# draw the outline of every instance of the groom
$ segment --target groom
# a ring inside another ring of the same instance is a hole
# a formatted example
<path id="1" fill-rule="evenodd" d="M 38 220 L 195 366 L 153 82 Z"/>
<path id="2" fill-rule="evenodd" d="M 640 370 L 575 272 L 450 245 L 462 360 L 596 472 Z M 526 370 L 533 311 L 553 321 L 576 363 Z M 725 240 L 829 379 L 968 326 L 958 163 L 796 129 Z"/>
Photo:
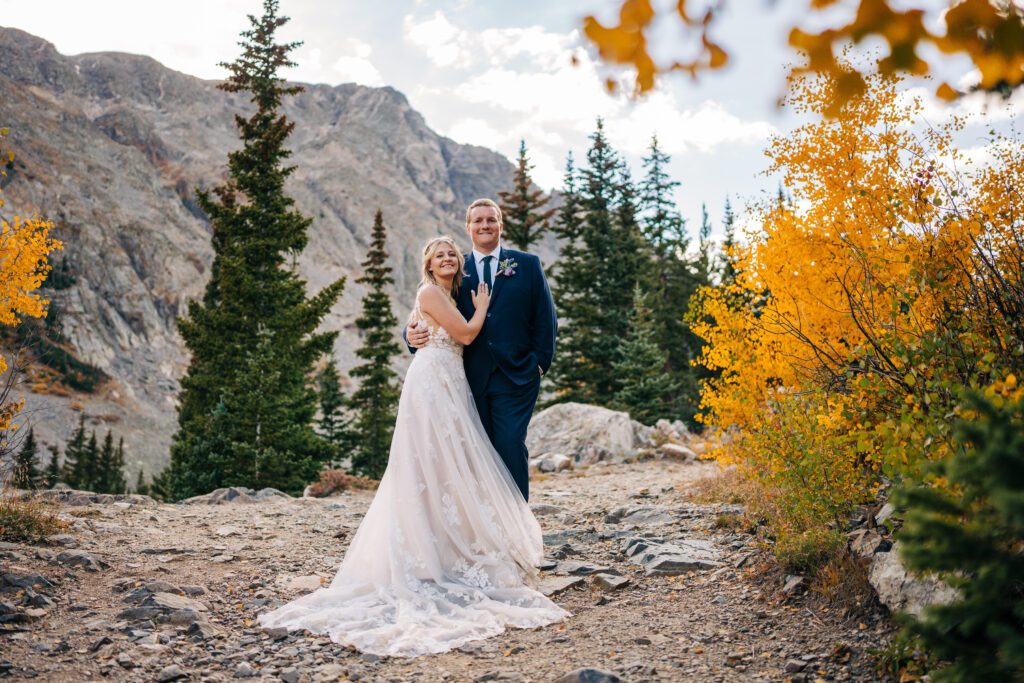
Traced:
<path id="1" fill-rule="evenodd" d="M 470 318 L 474 311 L 471 295 L 481 281 L 491 286 L 491 301 L 484 326 L 474 341 L 464 349 L 463 358 L 467 378 L 482 422 L 491 441 L 526 500 L 529 492 L 528 455 L 525 440 L 530 419 L 537 400 L 542 376 L 549 369 L 554 354 L 557 323 L 552 297 L 540 261 L 536 256 L 501 246 L 502 218 L 500 207 L 489 199 L 477 199 L 468 207 L 465 226 L 474 247 L 465 257 L 465 272 L 458 294 L 457 305 L 464 318 Z M 427 330 L 410 327 L 406 330 L 409 345 L 420 349 L 430 336 Z"/>

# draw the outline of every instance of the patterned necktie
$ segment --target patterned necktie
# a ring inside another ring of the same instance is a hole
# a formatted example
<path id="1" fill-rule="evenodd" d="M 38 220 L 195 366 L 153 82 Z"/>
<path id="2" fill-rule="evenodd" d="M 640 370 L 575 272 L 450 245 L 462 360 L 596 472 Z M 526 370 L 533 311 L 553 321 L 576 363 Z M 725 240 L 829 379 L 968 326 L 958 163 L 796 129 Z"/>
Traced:
<path id="1" fill-rule="evenodd" d="M 492 279 L 490 262 L 494 257 L 489 255 L 483 258 L 484 269 L 483 278 L 484 283 L 488 286 L 489 290 L 492 286 Z"/>

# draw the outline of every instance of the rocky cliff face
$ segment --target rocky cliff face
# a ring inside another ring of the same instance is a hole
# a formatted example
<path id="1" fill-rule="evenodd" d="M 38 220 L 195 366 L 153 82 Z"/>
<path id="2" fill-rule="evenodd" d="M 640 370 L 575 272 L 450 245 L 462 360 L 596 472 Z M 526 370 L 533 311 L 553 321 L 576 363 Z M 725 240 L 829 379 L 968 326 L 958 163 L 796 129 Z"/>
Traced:
<path id="1" fill-rule="evenodd" d="M 17 163 L 5 182 L 6 215 L 40 213 L 55 221 L 77 283 L 60 295 L 63 329 L 80 356 L 113 378 L 96 396 L 28 395 L 28 410 L 44 443 L 63 443 L 77 421 L 75 410 L 84 409 L 94 429 L 112 428 L 125 436 L 131 477 L 140 466 L 149 474 L 164 467 L 175 422 L 175 396 L 188 359 L 174 321 L 202 291 L 212 257 L 208 225 L 195 203 L 194 187 L 212 187 L 224 178 L 226 154 L 239 146 L 232 116 L 250 111 L 245 97 L 216 90 L 216 84 L 172 71 L 148 57 L 111 53 L 64 56 L 43 40 L 17 30 L 0 28 L 0 126 L 8 127 Z M 448 231 L 462 238 L 461 215 L 468 201 L 509 187 L 514 169 L 504 157 L 484 148 L 461 145 L 434 133 L 399 91 L 347 84 L 335 87 L 313 85 L 288 102 L 284 112 L 297 123 L 290 144 L 297 169 L 288 186 L 300 209 L 314 219 L 299 267 L 313 292 L 342 274 L 350 276 L 343 297 L 324 325 L 342 331 L 334 352 L 342 368 L 351 366 L 358 341 L 353 323 L 364 290 L 354 281 L 367 248 L 374 210 L 382 208 L 389 229 L 396 315 L 405 319 L 418 277 L 419 248 L 428 236 Z"/>

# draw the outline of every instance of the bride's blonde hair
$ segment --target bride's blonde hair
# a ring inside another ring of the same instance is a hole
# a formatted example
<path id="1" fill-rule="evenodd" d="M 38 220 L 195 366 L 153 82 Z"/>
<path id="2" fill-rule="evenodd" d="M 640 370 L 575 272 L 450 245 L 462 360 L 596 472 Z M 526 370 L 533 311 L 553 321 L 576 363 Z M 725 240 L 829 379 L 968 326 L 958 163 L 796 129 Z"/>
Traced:
<path id="1" fill-rule="evenodd" d="M 429 269 L 430 262 L 438 246 L 442 244 L 450 245 L 455 251 L 457 255 L 457 271 L 453 279 L 451 294 L 453 298 L 457 295 L 463 276 L 464 264 L 464 258 L 454 239 L 448 235 L 442 235 L 428 240 L 423 249 L 420 286 L 431 284 L 440 286 L 433 274 Z"/>

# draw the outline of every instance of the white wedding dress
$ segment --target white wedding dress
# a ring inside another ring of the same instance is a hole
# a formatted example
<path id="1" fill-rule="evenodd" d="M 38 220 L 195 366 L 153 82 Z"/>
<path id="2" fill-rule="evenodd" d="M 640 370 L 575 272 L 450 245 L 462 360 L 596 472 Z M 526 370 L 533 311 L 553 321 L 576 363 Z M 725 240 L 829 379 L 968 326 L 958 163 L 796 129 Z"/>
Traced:
<path id="1" fill-rule="evenodd" d="M 510 627 L 530 628 L 561 621 L 570 614 L 532 587 L 544 552 L 540 526 L 484 431 L 464 373 L 461 345 L 453 341 L 443 328 L 432 329 L 429 343 L 414 355 L 402 390 L 388 464 L 374 498 L 332 583 L 258 617 L 264 628 L 281 627 L 329 635 L 332 640 L 372 654 L 409 657 L 448 651 L 468 642 L 493 636 Z"/>

